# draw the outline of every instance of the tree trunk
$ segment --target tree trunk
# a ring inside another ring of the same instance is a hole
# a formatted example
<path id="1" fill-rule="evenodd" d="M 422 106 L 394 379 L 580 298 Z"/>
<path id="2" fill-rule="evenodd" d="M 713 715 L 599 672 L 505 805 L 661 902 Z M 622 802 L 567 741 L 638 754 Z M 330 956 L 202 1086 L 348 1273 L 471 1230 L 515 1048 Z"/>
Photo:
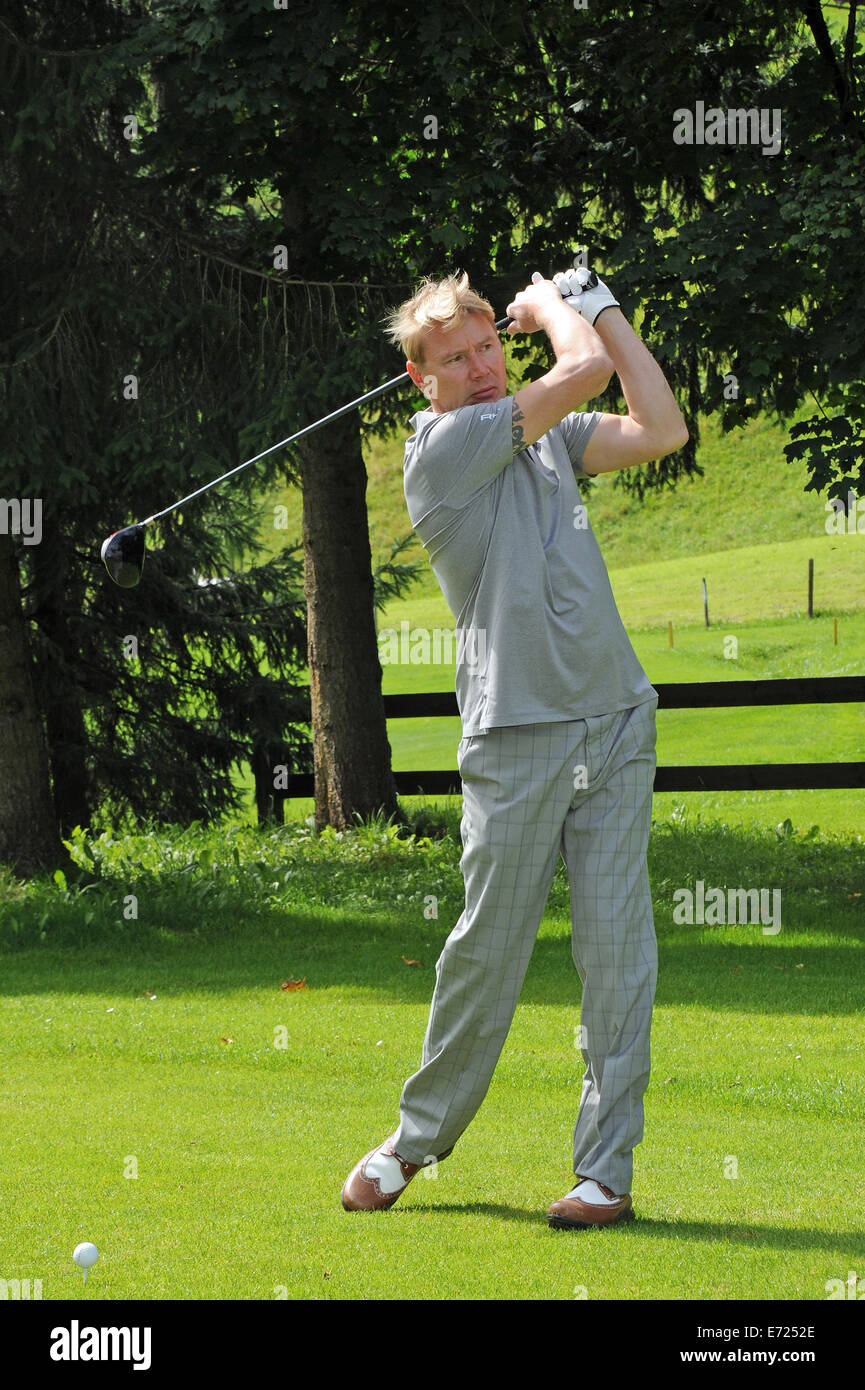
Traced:
<path id="1" fill-rule="evenodd" d="M 56 547 L 38 546 L 34 555 L 35 590 L 38 595 L 38 621 L 40 632 L 52 646 L 51 670 L 39 680 L 39 698 L 44 717 L 56 817 L 61 835 L 70 835 L 75 826 L 89 827 L 92 813 L 88 792 L 87 750 L 88 738 L 84 718 L 81 692 L 76 679 L 76 667 L 81 660 L 71 623 L 74 615 L 82 611 L 83 601 L 67 581 L 67 554 L 60 541 Z"/>
<path id="2" fill-rule="evenodd" d="M 388 816 L 398 812 L 381 687 L 382 674 L 375 632 L 372 571 L 366 505 L 367 476 L 361 450 L 357 416 L 352 413 L 310 437 L 299 448 L 303 494 L 303 533 L 315 781 L 315 825 L 318 832 L 327 824 L 342 830 L 382 810 Z"/>
<path id="3" fill-rule="evenodd" d="M 0 862 L 9 865 L 18 876 L 27 877 L 68 863 L 68 856 L 60 840 L 54 812 L 44 731 L 36 701 L 28 630 L 21 604 L 18 562 L 12 537 L 0 533 L 0 790 Z"/>

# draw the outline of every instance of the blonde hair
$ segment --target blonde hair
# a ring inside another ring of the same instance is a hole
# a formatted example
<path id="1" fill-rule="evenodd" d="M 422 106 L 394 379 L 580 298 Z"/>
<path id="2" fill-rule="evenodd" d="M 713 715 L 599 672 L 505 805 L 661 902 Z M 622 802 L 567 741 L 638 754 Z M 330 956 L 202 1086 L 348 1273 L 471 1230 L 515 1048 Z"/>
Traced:
<path id="1" fill-rule="evenodd" d="M 495 316 L 491 304 L 470 287 L 467 272 L 451 274 L 438 281 L 426 276 L 413 296 L 391 312 L 386 319 L 388 333 L 393 344 L 400 347 L 408 360 L 422 363 L 426 336 L 430 328 L 440 327 L 447 331 L 460 327 L 469 313 L 483 313 L 495 326 Z"/>

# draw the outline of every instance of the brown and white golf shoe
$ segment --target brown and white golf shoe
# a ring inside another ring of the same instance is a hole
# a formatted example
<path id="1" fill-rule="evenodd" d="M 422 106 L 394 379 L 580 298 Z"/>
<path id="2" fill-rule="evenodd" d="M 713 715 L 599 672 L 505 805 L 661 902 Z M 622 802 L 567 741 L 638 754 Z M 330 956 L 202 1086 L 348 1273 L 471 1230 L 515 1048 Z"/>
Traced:
<path id="1" fill-rule="evenodd" d="M 408 1162 L 395 1153 L 392 1142 L 394 1135 L 390 1135 L 384 1142 L 364 1156 L 350 1173 L 343 1186 L 341 1194 L 342 1205 L 346 1211 L 366 1210 L 371 1211 L 387 1209 L 395 1203 L 413 1177 L 423 1165 Z"/>
<path id="2" fill-rule="evenodd" d="M 594 1179 L 579 1178 L 575 1187 L 567 1196 L 552 1203 L 547 1212 L 548 1223 L 551 1227 L 563 1229 L 586 1229 L 594 1227 L 602 1227 L 634 1219 L 631 1194 L 617 1195 L 610 1188 Z M 594 1181 L 603 1194 L 611 1200 L 608 1204 L 591 1203 L 580 1198 L 578 1189 L 585 1181 Z"/>

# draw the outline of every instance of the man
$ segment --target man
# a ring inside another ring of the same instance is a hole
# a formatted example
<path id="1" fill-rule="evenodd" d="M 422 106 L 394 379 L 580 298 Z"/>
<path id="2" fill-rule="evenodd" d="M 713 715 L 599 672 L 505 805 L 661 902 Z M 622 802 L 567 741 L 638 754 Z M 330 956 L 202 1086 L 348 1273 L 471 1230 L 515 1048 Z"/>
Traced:
<path id="1" fill-rule="evenodd" d="M 576 479 L 656 460 L 684 445 L 687 428 L 661 370 L 631 328 L 607 285 L 575 272 L 555 284 L 538 276 L 508 307 L 509 333 L 546 331 L 557 360 L 548 374 L 508 397 L 504 355 L 491 306 L 471 289 L 466 275 L 427 282 L 390 317 L 391 336 L 406 352 L 408 371 L 431 405 L 413 417 L 415 433 L 405 446 L 404 482 L 407 507 L 461 633 L 455 686 L 464 730 L 457 757 L 463 786 L 462 860 L 466 905 L 440 956 L 420 1069 L 404 1084 L 398 1130 L 358 1162 L 341 1190 L 345 1210 L 390 1208 L 420 1167 L 448 1156 L 485 1097 L 513 1016 L 560 852 L 566 862 L 570 883 L 573 959 L 583 985 L 579 1042 L 586 1067 L 573 1144 L 574 1188 L 550 1206 L 546 1217 L 553 1226 L 583 1229 L 632 1218 L 632 1150 L 643 1135 L 643 1097 L 650 1074 L 649 1036 L 657 972 L 657 950 L 646 861 L 654 779 L 656 694 L 634 653 L 616 608 L 604 563 L 581 502 Z M 616 371 L 629 409 L 626 417 L 578 409 L 605 388 Z"/>

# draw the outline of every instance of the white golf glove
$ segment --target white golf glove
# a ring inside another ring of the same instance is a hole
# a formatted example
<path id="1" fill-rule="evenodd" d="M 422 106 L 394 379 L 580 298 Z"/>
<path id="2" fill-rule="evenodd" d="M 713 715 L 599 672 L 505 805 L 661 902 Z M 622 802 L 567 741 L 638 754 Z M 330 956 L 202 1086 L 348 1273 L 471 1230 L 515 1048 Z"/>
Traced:
<path id="1" fill-rule="evenodd" d="M 574 308 L 593 326 L 603 309 L 620 306 L 607 285 L 598 278 L 595 272 L 581 266 L 571 270 L 555 274 L 552 279 L 567 303 Z"/>

